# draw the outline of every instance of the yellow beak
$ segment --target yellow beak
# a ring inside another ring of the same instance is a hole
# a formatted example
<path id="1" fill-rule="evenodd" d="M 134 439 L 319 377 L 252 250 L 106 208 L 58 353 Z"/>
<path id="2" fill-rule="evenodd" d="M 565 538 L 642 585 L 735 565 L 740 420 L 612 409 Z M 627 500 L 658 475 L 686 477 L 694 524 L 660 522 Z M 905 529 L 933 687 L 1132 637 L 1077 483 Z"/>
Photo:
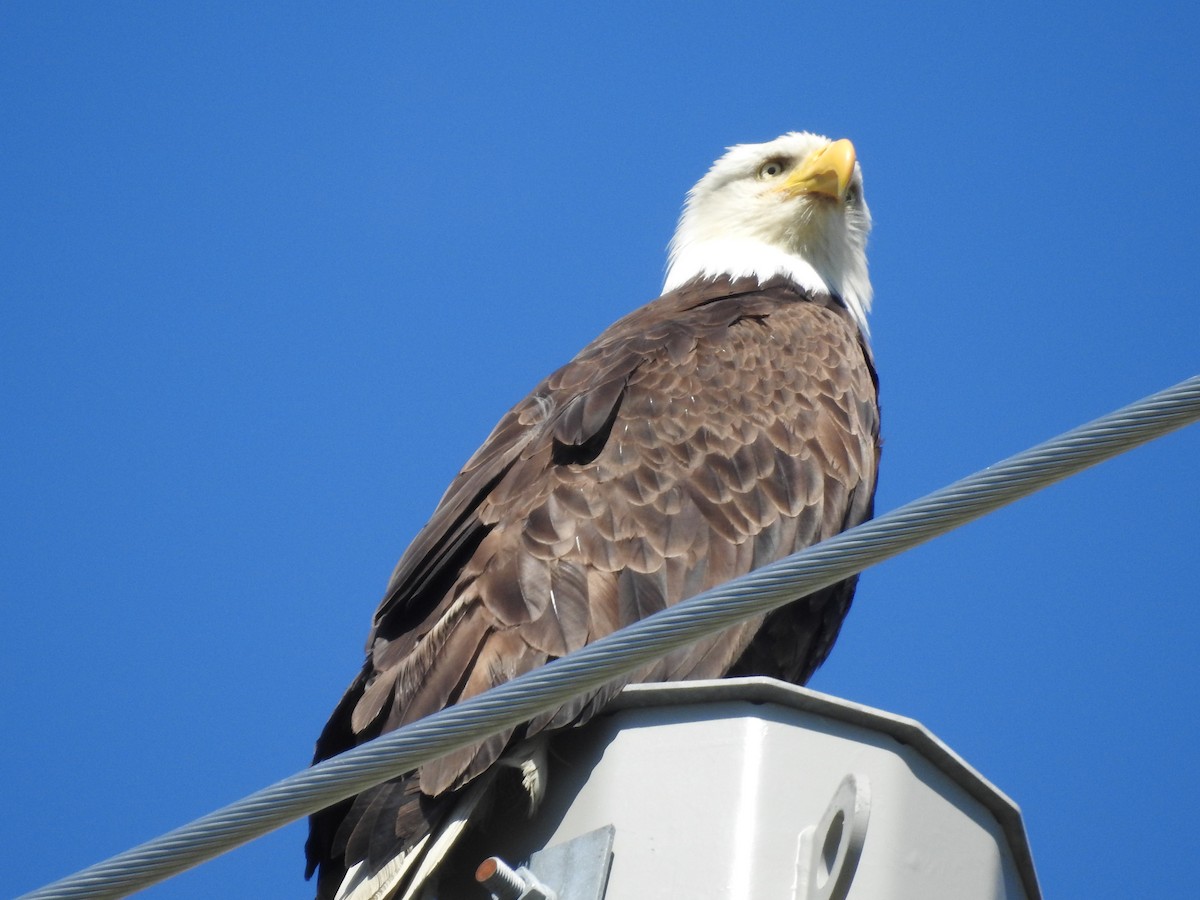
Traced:
<path id="1" fill-rule="evenodd" d="M 853 144 L 848 139 L 840 139 L 809 155 L 789 176 L 779 189 L 791 197 L 807 194 L 817 194 L 843 201 L 854 173 L 856 154 Z"/>

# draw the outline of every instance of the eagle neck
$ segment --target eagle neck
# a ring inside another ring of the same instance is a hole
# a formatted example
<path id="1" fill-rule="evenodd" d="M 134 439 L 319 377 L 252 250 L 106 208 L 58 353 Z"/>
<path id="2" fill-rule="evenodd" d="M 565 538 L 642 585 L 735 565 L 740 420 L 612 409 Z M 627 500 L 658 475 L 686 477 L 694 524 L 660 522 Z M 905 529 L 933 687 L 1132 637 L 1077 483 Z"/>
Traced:
<path id="1" fill-rule="evenodd" d="M 735 283 L 745 279 L 755 279 L 760 286 L 781 277 L 803 293 L 811 295 L 826 294 L 835 297 L 845 306 L 864 337 L 869 337 L 867 314 L 870 307 L 871 290 L 863 272 L 863 278 L 824 276 L 804 258 L 758 241 L 724 238 L 674 247 L 663 287 L 664 294 L 695 280 L 717 281 L 723 278 Z"/>

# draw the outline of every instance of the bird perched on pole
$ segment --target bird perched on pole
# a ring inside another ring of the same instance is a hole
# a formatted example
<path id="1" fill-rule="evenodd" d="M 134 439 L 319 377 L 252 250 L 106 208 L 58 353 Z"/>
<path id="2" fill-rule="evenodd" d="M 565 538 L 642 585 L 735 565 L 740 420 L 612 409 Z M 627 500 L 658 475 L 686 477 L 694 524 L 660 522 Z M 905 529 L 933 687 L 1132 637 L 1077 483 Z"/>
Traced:
<path id="1" fill-rule="evenodd" d="M 871 516 L 879 455 L 879 406 L 866 320 L 872 297 L 865 251 L 871 221 L 853 144 L 808 133 L 788 133 L 767 143 L 732 146 L 690 191 L 673 240 L 663 295 L 618 320 L 506 414 L 452 482 L 430 519 L 399 561 L 372 624 L 363 665 L 316 742 L 318 761 L 504 682 L 674 603 L 857 525 Z M 307 874 L 318 870 L 318 900 L 418 897 L 500 767 L 515 767 L 535 804 L 546 784 L 544 735 L 589 721 L 627 683 L 757 674 L 803 684 L 826 658 L 851 603 L 857 579 L 850 579 L 674 652 L 629 676 L 476 745 L 461 750 L 311 816 Z"/>

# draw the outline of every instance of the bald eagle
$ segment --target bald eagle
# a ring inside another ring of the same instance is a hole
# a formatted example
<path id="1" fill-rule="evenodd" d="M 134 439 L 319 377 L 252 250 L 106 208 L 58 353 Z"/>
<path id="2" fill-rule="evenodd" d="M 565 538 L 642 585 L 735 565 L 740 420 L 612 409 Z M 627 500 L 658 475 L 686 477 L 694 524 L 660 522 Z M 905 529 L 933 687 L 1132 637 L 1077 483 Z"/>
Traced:
<path id="1" fill-rule="evenodd" d="M 871 221 L 853 144 L 808 133 L 788 133 L 768 143 L 732 146 L 691 190 L 672 241 L 664 294 L 616 322 L 506 414 L 452 482 L 433 514 L 399 561 L 371 625 L 365 661 L 317 741 L 315 759 L 320 761 L 544 664 L 658 610 L 860 523 L 871 516 L 879 453 L 878 388 L 865 324 L 872 297 L 865 251 Z M 759 674 L 803 684 L 826 657 L 852 601 L 854 578 L 668 655 L 654 664 L 504 733 L 436 761 L 311 816 L 307 876 L 319 869 L 318 900 L 416 896 L 500 765 L 517 767 L 534 804 L 545 784 L 543 740 L 548 732 L 587 722 L 627 683 Z"/>

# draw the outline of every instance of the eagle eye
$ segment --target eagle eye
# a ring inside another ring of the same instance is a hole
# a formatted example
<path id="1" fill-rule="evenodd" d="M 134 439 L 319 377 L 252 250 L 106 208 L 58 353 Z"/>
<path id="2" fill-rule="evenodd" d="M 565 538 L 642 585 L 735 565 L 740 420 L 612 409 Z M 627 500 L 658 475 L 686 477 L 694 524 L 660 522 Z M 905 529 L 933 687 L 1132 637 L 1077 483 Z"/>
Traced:
<path id="1" fill-rule="evenodd" d="M 757 172 L 757 177 L 761 180 L 775 178 L 783 174 L 786 168 L 786 161 L 782 159 L 777 158 L 769 160 L 761 164 Z"/>

